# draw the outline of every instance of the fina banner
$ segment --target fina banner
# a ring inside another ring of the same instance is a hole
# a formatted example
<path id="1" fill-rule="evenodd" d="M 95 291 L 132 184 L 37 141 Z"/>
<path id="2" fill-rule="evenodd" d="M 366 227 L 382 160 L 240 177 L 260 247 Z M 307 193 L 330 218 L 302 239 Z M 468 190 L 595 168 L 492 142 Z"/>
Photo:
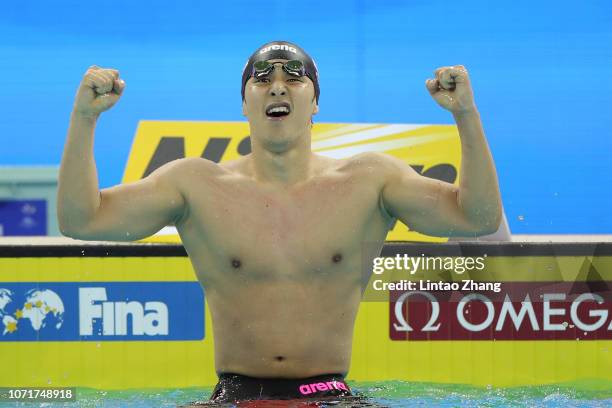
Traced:
<path id="1" fill-rule="evenodd" d="M 461 144 L 456 125 L 384 124 L 359 124 L 316 123 L 312 130 L 312 150 L 324 156 L 341 159 L 365 152 L 383 152 L 402 160 L 413 167 L 419 174 L 459 185 L 459 177 Z M 170 121 L 140 121 L 131 149 L 122 182 L 126 183 L 139 180 L 167 162 L 186 157 L 202 157 L 215 162 L 229 161 L 250 153 L 249 127 L 247 122 L 192 122 Z M 430 237 L 410 230 L 399 221 L 386 240 L 445 242 L 448 238 Z M 147 240 L 159 242 L 180 242 L 176 229 L 172 227 L 167 227 Z"/>
<path id="2" fill-rule="evenodd" d="M 0 247 L 0 345 L 3 369 L 0 373 L 0 383 L 15 386 L 79 386 L 109 389 L 159 387 L 166 388 L 200 386 L 214 383 L 217 378 L 214 368 L 213 337 L 210 312 L 206 306 L 206 297 L 183 250 L 178 247 L 143 245 L 109 245 L 102 246 L 45 246 L 29 245 Z"/>
<path id="3" fill-rule="evenodd" d="M 204 336 L 204 295 L 198 282 L 0 282 L 0 341 L 116 341 L 202 340 Z"/>

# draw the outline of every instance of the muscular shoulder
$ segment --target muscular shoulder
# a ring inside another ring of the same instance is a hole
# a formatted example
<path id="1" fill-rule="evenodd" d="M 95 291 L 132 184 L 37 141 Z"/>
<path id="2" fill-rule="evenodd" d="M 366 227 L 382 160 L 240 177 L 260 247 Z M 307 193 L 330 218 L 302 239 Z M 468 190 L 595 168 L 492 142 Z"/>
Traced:
<path id="1" fill-rule="evenodd" d="M 151 173 L 147 178 L 151 180 L 160 188 L 172 190 L 177 190 L 183 195 L 191 189 L 191 186 L 197 185 L 201 186 L 207 182 L 212 180 L 223 172 L 223 169 L 216 163 L 203 158 L 182 158 L 167 163 L 161 166 Z"/>
<path id="2" fill-rule="evenodd" d="M 206 159 L 192 157 L 188 158 L 176 159 L 161 166 L 154 171 L 151 176 L 160 178 L 169 182 L 177 182 L 187 177 L 191 178 L 195 176 L 199 177 L 206 176 L 213 176 L 217 173 L 222 171 L 221 167 L 216 163 Z"/>
<path id="3" fill-rule="evenodd" d="M 343 165 L 344 169 L 359 179 L 361 183 L 367 183 L 369 186 L 377 191 L 379 196 L 378 205 L 381 214 L 388 223 L 391 229 L 395 219 L 385 207 L 382 198 L 382 193 L 387 182 L 395 175 L 400 173 L 399 168 L 403 163 L 399 160 L 389 155 L 377 152 L 365 152 L 346 159 Z"/>
<path id="4" fill-rule="evenodd" d="M 378 152 L 365 152 L 346 159 L 344 166 L 348 169 L 361 175 L 365 174 L 369 174 L 378 180 L 384 182 L 390 178 L 408 172 L 410 173 L 411 168 L 404 162 L 390 155 Z"/>

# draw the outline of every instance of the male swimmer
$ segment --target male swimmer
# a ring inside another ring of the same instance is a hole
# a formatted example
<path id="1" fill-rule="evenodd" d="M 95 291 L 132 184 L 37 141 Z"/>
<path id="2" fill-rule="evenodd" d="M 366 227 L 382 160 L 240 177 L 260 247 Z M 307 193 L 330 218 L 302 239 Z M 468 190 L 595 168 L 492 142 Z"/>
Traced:
<path id="1" fill-rule="evenodd" d="M 214 328 L 215 366 L 220 379 L 210 399 L 222 402 L 253 399 L 304 398 L 351 395 L 344 378 L 349 368 L 354 322 L 364 287 L 362 272 L 362 242 L 376 243 L 379 251 L 396 218 L 415 230 L 431 236 L 475 236 L 493 233 L 499 228 L 501 209 L 496 173 L 473 97 L 468 73 L 462 65 L 438 68 L 425 85 L 435 101 L 454 115 L 462 141 L 461 186 L 423 177 L 402 161 L 381 153 L 365 153 L 346 159 L 331 159 L 311 152 L 312 116 L 318 112 L 319 84 L 316 63 L 303 49 L 289 42 L 277 41 L 261 46 L 248 60 L 242 75 L 242 109 L 249 122 L 252 153 L 234 161 L 218 164 L 202 158 L 186 158 L 167 163 L 140 181 L 99 190 L 93 151 L 94 130 L 100 114 L 113 106 L 120 98 L 125 86 L 117 70 L 93 66 L 86 72 L 77 93 L 61 165 L 58 198 L 58 216 L 62 234 L 79 239 L 123 241 L 140 240 L 171 224 L 175 224 L 198 278 L 205 290 Z M 400 88 L 406 80 L 400 71 L 394 80 Z"/>

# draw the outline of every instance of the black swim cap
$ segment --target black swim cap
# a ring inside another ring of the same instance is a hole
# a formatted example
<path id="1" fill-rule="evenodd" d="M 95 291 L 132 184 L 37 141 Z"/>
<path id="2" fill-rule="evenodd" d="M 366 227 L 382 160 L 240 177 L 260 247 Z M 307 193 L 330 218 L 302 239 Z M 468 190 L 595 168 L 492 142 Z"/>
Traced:
<path id="1" fill-rule="evenodd" d="M 320 92 L 318 78 L 318 71 L 314 60 L 301 48 L 295 44 L 285 41 L 273 41 L 262 46 L 252 54 L 245 65 L 242 75 L 242 82 L 241 93 L 243 102 L 245 97 L 245 87 L 248 80 L 252 75 L 253 68 L 253 64 L 258 61 L 265 61 L 273 59 L 300 60 L 303 64 L 306 72 L 305 75 L 310 78 L 314 86 L 316 100 L 318 104 Z"/>

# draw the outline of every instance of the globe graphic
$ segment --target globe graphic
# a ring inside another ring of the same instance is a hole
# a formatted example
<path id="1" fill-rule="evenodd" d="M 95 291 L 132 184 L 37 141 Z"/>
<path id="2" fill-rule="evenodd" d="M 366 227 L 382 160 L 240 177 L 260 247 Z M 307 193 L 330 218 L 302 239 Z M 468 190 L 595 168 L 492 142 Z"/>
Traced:
<path id="1" fill-rule="evenodd" d="M 13 297 L 13 293 L 9 290 L 8 289 L 0 288 L 0 317 L 4 316 L 6 314 L 5 309 L 8 304 L 11 303 Z"/>
<path id="2" fill-rule="evenodd" d="M 16 324 L 17 320 L 12 316 L 8 312 L 8 308 L 12 301 L 13 297 L 13 293 L 8 289 L 0 288 L 0 321 L 3 325 L 3 334 L 10 332 L 10 328 L 12 324 Z"/>
<path id="3" fill-rule="evenodd" d="M 64 319 L 64 306 L 60 297 L 53 291 L 46 289 L 31 289 L 25 293 L 23 304 L 16 304 L 14 293 L 9 290 L 4 288 L 0 288 L 0 317 L 2 336 L 16 332 L 23 324 L 22 320 L 27 320 L 32 329 L 37 332 L 42 328 L 49 326 L 58 329 L 62 326 Z"/>

